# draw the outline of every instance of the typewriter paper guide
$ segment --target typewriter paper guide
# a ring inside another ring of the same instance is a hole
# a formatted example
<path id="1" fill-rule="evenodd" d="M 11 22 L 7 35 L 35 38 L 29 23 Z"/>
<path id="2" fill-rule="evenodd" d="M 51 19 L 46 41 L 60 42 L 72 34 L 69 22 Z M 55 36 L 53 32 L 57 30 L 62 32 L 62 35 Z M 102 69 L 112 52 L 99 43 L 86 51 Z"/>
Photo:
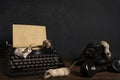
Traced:
<path id="1" fill-rule="evenodd" d="M 42 45 L 43 41 L 46 40 L 46 27 L 44 26 L 28 25 L 23 25 L 13 24 L 13 47 L 27 47 L 31 45 L 34 46 Z"/>

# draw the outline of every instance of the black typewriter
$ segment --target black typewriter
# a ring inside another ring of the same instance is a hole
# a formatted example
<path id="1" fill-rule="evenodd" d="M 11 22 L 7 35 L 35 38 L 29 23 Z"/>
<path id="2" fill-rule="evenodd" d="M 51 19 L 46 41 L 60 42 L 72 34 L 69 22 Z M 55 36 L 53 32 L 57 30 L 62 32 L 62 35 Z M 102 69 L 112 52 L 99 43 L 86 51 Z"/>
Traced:
<path id="1" fill-rule="evenodd" d="M 48 39 L 47 41 L 46 30 L 46 26 L 30 25 L 17 24 L 13 24 L 12 31 L 12 43 L 11 41 L 9 45 L 7 41 L 6 44 L 6 51 L 7 59 L 6 57 L 7 65 L 7 72 L 8 76 L 21 76 L 28 75 L 39 74 L 44 74 L 45 71 L 49 69 L 64 67 L 64 64 L 61 58 L 57 54 L 56 50 L 51 46 L 51 43 Z M 26 57 L 17 55 L 15 54 L 15 50 L 19 48 L 27 48 L 21 53 L 27 52 L 29 47 L 30 49 L 31 47 L 30 51 L 31 49 L 30 55 L 29 53 Z M 37 48 L 38 49 L 33 49 L 33 48 Z"/>
<path id="2" fill-rule="evenodd" d="M 41 50 L 34 50 L 26 57 L 28 58 L 24 58 L 16 55 L 14 53 L 15 48 L 9 47 L 6 52 L 7 52 L 7 72 L 8 76 L 22 76 L 29 75 L 44 74 L 45 71 L 49 69 L 60 68 L 60 67 L 64 67 L 64 64 L 61 58 L 60 59 L 60 55 L 59 57 L 54 49 L 46 50 L 45 49 Z"/>

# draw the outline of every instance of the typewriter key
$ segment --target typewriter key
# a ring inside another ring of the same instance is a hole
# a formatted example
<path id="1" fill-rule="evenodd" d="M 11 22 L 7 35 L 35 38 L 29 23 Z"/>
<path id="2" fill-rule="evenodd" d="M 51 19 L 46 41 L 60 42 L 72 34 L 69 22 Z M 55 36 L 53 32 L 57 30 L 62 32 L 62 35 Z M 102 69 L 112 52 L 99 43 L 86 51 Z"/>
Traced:
<path id="1" fill-rule="evenodd" d="M 44 63 L 43 66 L 47 66 L 48 65 Z"/>
<path id="2" fill-rule="evenodd" d="M 22 62 L 18 63 L 21 65 L 24 63 Z"/>
<path id="3" fill-rule="evenodd" d="M 55 65 L 58 65 L 58 63 L 55 63 Z"/>
<path id="4" fill-rule="evenodd" d="M 42 58 L 37 58 L 37 62 L 38 61 L 42 60 Z"/>
<path id="5" fill-rule="evenodd" d="M 45 63 L 47 63 L 46 59 L 44 62 Z"/>
<path id="6" fill-rule="evenodd" d="M 47 62 L 47 66 L 50 66 L 49 62 L 48 64 Z"/>
<path id="7" fill-rule="evenodd" d="M 48 56 L 46 59 L 47 60 L 49 60 Z"/>
<path id="8" fill-rule="evenodd" d="M 14 58 L 14 56 L 11 56 L 10 59 L 13 60 Z"/>
<path id="9" fill-rule="evenodd" d="M 36 64 L 34 65 L 37 67 L 40 65 Z"/>
<path id="10" fill-rule="evenodd" d="M 55 61 L 56 60 L 52 60 L 50 61 L 54 63 Z"/>
<path id="11" fill-rule="evenodd" d="M 15 59 L 19 59 L 19 57 L 18 56 L 14 56 Z"/>
<path id="12" fill-rule="evenodd" d="M 34 67 L 34 65 L 30 65 L 30 67 Z"/>
<path id="13" fill-rule="evenodd" d="M 54 66 L 54 63 L 51 63 L 51 66 Z"/>
<path id="14" fill-rule="evenodd" d="M 15 61 L 15 65 L 18 65 L 20 63 L 16 62 Z"/>
<path id="15" fill-rule="evenodd" d="M 26 65 L 27 68 L 31 67 L 29 66 L 31 65 Z"/>
<path id="16" fill-rule="evenodd" d="M 17 66 L 17 68 L 22 68 L 22 66 Z"/>
<path id="17" fill-rule="evenodd" d="M 22 68 L 25 68 L 27 66 L 23 65 L 22 64 Z"/>
<path id="18" fill-rule="evenodd" d="M 58 62 L 58 60 L 56 59 L 53 60 L 56 62 Z"/>
<path id="19" fill-rule="evenodd" d="M 36 61 L 36 63 L 41 63 L 38 61 Z"/>
<path id="20" fill-rule="evenodd" d="M 37 62 L 33 61 L 31 62 L 34 64 Z"/>
<path id="21" fill-rule="evenodd" d="M 42 60 L 42 58 L 38 58 L 38 60 Z"/>
<path id="22" fill-rule="evenodd" d="M 9 65 L 13 65 L 13 62 L 11 61 L 9 61 Z"/>
<path id="23" fill-rule="evenodd" d="M 29 64 L 33 63 L 29 61 L 28 64 Z"/>
<path id="24" fill-rule="evenodd" d="M 51 63 L 51 60 L 48 60 L 49 63 Z"/>
<path id="25" fill-rule="evenodd" d="M 40 63 L 43 63 L 45 61 L 40 61 Z"/>
<path id="26" fill-rule="evenodd" d="M 15 69 L 16 67 L 15 66 L 11 66 L 11 69 Z"/>
<path id="27" fill-rule="evenodd" d="M 39 64 L 40 67 L 44 65 L 40 64 Z"/>
<path id="28" fill-rule="evenodd" d="M 27 63 L 28 62 L 24 62 L 25 66 Z"/>

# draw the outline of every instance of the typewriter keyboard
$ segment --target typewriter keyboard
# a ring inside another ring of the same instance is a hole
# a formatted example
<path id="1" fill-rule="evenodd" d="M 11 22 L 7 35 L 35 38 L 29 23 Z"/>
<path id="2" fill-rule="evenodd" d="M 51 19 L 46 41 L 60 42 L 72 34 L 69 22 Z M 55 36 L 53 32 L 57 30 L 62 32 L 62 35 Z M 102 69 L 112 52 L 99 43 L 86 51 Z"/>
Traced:
<path id="1" fill-rule="evenodd" d="M 63 67 L 64 65 L 61 59 L 58 55 L 54 54 L 34 54 L 36 55 L 31 55 L 27 56 L 26 60 L 25 58 L 14 55 L 10 55 L 7 61 L 8 63 L 8 75 L 13 76 L 27 75 L 34 74 L 40 74 L 45 72 L 46 70 L 56 68 Z"/>

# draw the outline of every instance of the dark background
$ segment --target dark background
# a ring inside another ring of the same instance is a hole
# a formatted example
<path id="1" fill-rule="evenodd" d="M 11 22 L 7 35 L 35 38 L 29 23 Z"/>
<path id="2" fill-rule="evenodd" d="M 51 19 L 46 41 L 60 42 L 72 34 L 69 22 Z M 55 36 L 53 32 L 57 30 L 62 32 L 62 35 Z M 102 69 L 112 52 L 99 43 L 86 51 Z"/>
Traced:
<path id="1" fill-rule="evenodd" d="M 120 30 L 120 0 L 0 0 L 0 48 L 1 52 L 0 53 L 1 57 L 5 56 L 4 54 L 5 42 L 6 40 L 12 43 L 12 24 L 16 23 L 19 24 L 24 24 L 41 25 L 45 25 L 47 29 L 47 33 L 48 39 L 52 41 L 53 46 L 57 49 L 58 54 L 64 58 L 67 58 L 74 59 L 81 54 L 87 43 L 92 40 L 107 40 L 110 45 L 110 49 L 112 53 L 113 57 L 114 56 L 120 57 Z"/>

